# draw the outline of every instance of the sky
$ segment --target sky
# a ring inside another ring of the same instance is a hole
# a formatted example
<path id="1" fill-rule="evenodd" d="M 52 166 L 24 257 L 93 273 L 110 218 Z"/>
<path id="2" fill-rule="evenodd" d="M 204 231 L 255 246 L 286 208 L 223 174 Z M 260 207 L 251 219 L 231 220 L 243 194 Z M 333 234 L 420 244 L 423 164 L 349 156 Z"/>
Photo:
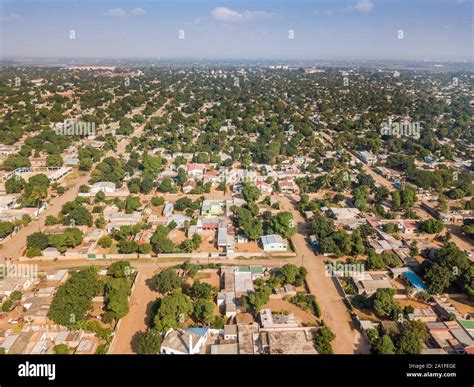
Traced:
<path id="1" fill-rule="evenodd" d="M 473 0 L 246 0 L 122 0 L 0 0 L 0 56 L 4 58 L 13 57 L 74 57 L 135 58 L 258 59 L 285 59 L 290 60 L 344 58 L 364 59 L 473 60 Z"/>

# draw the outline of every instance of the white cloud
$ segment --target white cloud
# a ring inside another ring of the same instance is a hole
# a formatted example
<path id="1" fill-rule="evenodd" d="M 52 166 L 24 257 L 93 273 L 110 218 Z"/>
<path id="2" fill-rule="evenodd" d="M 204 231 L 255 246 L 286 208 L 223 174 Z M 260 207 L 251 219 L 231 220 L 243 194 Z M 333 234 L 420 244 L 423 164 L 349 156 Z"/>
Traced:
<path id="1" fill-rule="evenodd" d="M 241 13 L 230 9 L 225 7 L 216 7 L 211 13 L 214 19 L 219 21 L 226 22 L 239 22 L 256 20 L 267 19 L 275 17 L 275 14 L 263 11 L 253 11 L 247 10 Z"/>
<path id="2" fill-rule="evenodd" d="M 143 16 L 147 13 L 146 12 L 143 8 L 134 8 L 131 12 L 132 15 L 137 16 Z"/>
<path id="3" fill-rule="evenodd" d="M 17 20 L 21 18 L 21 16 L 19 14 L 15 13 L 9 13 L 1 18 L 1 20 L 6 21 Z"/>
<path id="4" fill-rule="evenodd" d="M 228 8 L 222 7 L 216 7 L 211 13 L 214 18 L 219 21 L 230 22 L 235 22 L 242 21 L 243 17 L 243 15 L 236 11 L 234 11 Z"/>
<path id="5" fill-rule="evenodd" d="M 374 7 L 374 3 L 370 0 L 358 0 L 354 5 L 349 7 L 349 9 L 354 11 L 361 12 L 371 12 Z"/>
<path id="6" fill-rule="evenodd" d="M 121 8 L 114 8 L 106 11 L 105 14 L 106 16 L 115 17 L 123 17 L 127 16 L 127 12 Z"/>

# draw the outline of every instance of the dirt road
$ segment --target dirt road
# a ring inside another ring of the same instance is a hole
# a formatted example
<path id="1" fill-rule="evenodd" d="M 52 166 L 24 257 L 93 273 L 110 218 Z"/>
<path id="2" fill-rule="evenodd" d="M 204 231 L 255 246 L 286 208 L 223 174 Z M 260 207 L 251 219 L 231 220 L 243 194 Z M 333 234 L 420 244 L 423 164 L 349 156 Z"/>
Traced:
<path id="1" fill-rule="evenodd" d="M 80 186 L 88 183 L 91 174 L 87 173 L 77 179 L 74 182 L 64 194 L 52 200 L 48 208 L 39 215 L 39 218 L 33 220 L 28 226 L 24 228 L 18 233 L 12 237 L 7 239 L 2 243 L 3 247 L 0 251 L 0 257 L 5 258 L 5 257 L 15 259 L 19 258 L 21 256 L 20 252 L 26 245 L 27 236 L 35 232 L 40 231 L 44 226 L 45 219 L 49 215 L 57 216 L 61 210 L 62 206 L 69 201 L 73 201 L 76 197 Z"/>
<path id="2" fill-rule="evenodd" d="M 116 340 L 114 341 L 109 353 L 114 354 L 131 354 L 135 353 L 139 332 L 146 331 L 150 324 L 152 313 L 151 314 L 152 306 L 158 297 L 158 293 L 152 290 L 149 285 L 150 278 L 157 272 L 158 265 L 152 265 L 149 267 L 144 267 L 140 268 L 135 289 L 132 294 L 130 300 L 130 309 L 128 314 L 120 322 L 120 324 L 116 331 Z"/>
<path id="3" fill-rule="evenodd" d="M 310 249 L 306 240 L 307 236 L 306 223 L 299 212 L 295 209 L 294 205 L 288 197 L 282 196 L 280 203 L 283 210 L 292 212 L 295 222 L 297 223 L 298 231 L 292 238 L 295 250 L 303 266 L 308 270 L 307 281 L 310 292 L 315 295 L 322 311 L 322 318 L 336 335 L 333 345 L 334 353 L 339 354 L 369 353 L 369 348 L 367 342 L 356 328 L 348 311 L 331 278 L 325 275 L 325 269 L 324 262 L 327 258 L 323 256 L 317 256 Z"/>

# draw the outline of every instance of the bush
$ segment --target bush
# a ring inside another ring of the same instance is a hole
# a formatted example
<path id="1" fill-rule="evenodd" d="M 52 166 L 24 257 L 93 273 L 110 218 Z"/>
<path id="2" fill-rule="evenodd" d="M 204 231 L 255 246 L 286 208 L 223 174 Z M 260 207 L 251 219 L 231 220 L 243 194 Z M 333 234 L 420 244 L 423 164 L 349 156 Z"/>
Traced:
<path id="1" fill-rule="evenodd" d="M 13 303 L 11 300 L 9 300 L 5 301 L 2 305 L 2 311 L 5 312 L 9 312 L 11 310 Z"/>

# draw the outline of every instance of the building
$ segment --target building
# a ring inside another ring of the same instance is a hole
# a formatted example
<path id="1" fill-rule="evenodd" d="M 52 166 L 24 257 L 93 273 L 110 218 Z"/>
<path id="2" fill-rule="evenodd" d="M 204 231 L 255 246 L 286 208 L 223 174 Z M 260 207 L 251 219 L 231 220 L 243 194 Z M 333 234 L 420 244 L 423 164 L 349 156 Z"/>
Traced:
<path id="1" fill-rule="evenodd" d="M 6 195 L 0 196 L 0 212 L 2 212 L 15 207 L 17 203 L 17 195 L 13 194 L 10 194 Z"/>
<path id="2" fill-rule="evenodd" d="M 282 180 L 278 182 L 279 190 L 280 188 L 281 193 L 288 194 L 299 194 L 299 188 L 297 184 L 292 180 Z"/>
<path id="3" fill-rule="evenodd" d="M 224 200 L 204 200 L 202 204 L 201 211 L 201 215 L 204 217 L 216 217 L 225 214 L 226 210 L 226 201 Z"/>
<path id="4" fill-rule="evenodd" d="M 162 214 L 165 217 L 169 217 L 172 213 L 174 209 L 174 204 L 172 203 L 166 203 L 163 209 Z"/>
<path id="5" fill-rule="evenodd" d="M 203 327 L 199 328 L 189 328 L 185 330 L 171 330 L 167 332 L 161 346 L 160 352 L 163 354 L 196 354 L 200 353 L 203 346 L 207 340 L 209 331 L 209 327 Z"/>
<path id="6" fill-rule="evenodd" d="M 261 194 L 266 195 L 271 195 L 273 191 L 273 187 L 272 185 L 262 181 L 257 181 L 256 183 L 256 187 L 259 188 Z"/>
<path id="7" fill-rule="evenodd" d="M 372 164 L 376 162 L 377 161 L 377 157 L 370 152 L 366 151 L 359 151 L 361 152 L 357 152 L 357 154 L 360 160 L 367 164 Z"/>
<path id="8" fill-rule="evenodd" d="M 97 182 L 91 186 L 90 191 L 88 191 L 92 194 L 95 194 L 99 192 L 110 193 L 112 193 L 116 191 L 116 187 L 115 183 L 111 182 Z"/>
<path id="9" fill-rule="evenodd" d="M 386 289 L 384 288 L 394 289 L 388 277 L 384 274 L 367 273 L 363 273 L 363 279 L 358 279 L 354 278 L 354 286 L 355 284 L 357 294 L 369 296 L 373 294 L 379 289 Z"/>
<path id="10" fill-rule="evenodd" d="M 176 228 L 181 229 L 183 229 L 185 226 L 187 224 L 185 223 L 190 221 L 190 217 L 186 215 L 182 214 L 176 214 L 169 216 L 166 222 L 166 226 L 168 226 L 172 223 L 174 222 L 176 224 Z"/>
<path id="11" fill-rule="evenodd" d="M 262 246 L 264 251 L 268 252 L 287 251 L 288 249 L 288 245 L 279 234 L 272 234 L 272 235 L 268 235 L 264 236 L 261 237 Z"/>
<path id="12" fill-rule="evenodd" d="M 295 318 L 294 314 L 272 313 L 272 310 L 269 308 L 265 308 L 260 311 L 259 315 L 260 321 L 262 328 L 276 328 L 287 327 L 285 328 L 294 327 L 298 327 L 299 325 Z"/>
<path id="13" fill-rule="evenodd" d="M 362 215 L 360 210 L 356 208 L 339 208 L 336 207 L 328 209 L 334 220 L 335 226 L 347 227 L 352 228 L 356 228 L 366 223 L 366 219 Z"/>

